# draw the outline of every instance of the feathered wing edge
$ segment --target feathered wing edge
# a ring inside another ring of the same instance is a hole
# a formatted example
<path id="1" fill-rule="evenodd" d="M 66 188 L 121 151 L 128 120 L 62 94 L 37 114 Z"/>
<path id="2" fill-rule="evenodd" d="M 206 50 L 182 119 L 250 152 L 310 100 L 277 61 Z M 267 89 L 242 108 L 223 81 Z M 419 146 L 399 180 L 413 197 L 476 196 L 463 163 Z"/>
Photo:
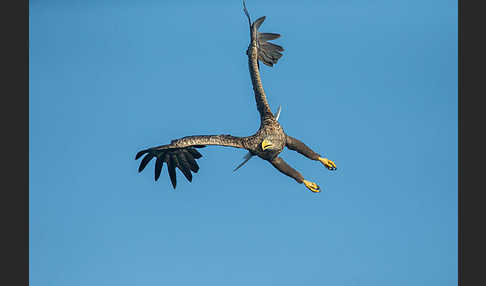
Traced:
<path id="1" fill-rule="evenodd" d="M 159 178 L 163 164 L 166 163 L 168 167 L 168 173 L 175 190 L 177 182 L 175 169 L 178 168 L 191 183 L 192 177 L 191 171 L 195 173 L 200 169 L 196 161 L 203 156 L 195 148 L 201 148 L 212 145 L 215 146 L 222 146 L 238 148 L 245 148 L 245 137 L 237 137 L 226 134 L 221 135 L 202 135 L 188 136 L 173 140 L 167 145 L 163 145 L 146 149 L 137 153 L 135 157 L 136 160 L 144 155 L 139 168 L 140 173 L 154 157 L 156 158 L 155 171 L 155 181 Z"/>
<path id="2" fill-rule="evenodd" d="M 256 35 L 256 39 L 258 51 L 258 60 L 262 62 L 266 65 L 271 67 L 278 62 L 278 61 L 282 56 L 281 52 L 284 51 L 283 47 L 267 41 L 278 39 L 282 35 L 275 33 L 262 33 L 258 32 L 258 30 L 266 18 L 265 16 L 259 18 L 254 22 L 250 26 L 250 31 L 252 35 Z M 248 19 L 249 23 L 251 23 L 249 13 L 246 7 L 245 1 L 243 1 L 244 12 Z"/>
<path id="3" fill-rule="evenodd" d="M 141 172 L 154 157 L 156 158 L 155 169 L 155 181 L 157 181 L 160 176 L 163 165 L 165 162 L 167 165 L 168 173 L 173 187 L 175 190 L 177 182 L 175 169 L 178 168 L 190 183 L 192 180 L 192 172 L 197 173 L 199 169 L 196 159 L 203 157 L 195 148 L 202 148 L 206 145 L 196 145 L 191 147 L 179 148 L 174 148 L 160 149 L 150 148 L 136 153 L 135 161 L 145 154 L 137 171 Z"/>
<path id="4" fill-rule="evenodd" d="M 266 65 L 271 67 L 278 62 L 278 61 L 282 56 L 282 52 L 285 50 L 280 46 L 267 41 L 275 39 L 280 38 L 280 34 L 268 33 L 257 33 L 258 56 L 258 60 L 262 62 Z"/>

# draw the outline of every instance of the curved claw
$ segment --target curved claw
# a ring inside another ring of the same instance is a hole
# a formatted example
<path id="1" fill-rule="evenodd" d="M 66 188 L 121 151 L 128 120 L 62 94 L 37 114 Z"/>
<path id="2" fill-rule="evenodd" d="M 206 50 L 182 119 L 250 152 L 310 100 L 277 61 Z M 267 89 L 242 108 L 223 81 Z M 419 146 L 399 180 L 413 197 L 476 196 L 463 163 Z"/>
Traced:
<path id="1" fill-rule="evenodd" d="M 336 164 L 332 161 L 326 158 L 319 157 L 319 161 L 328 169 L 332 171 L 332 170 L 336 170 L 337 169 Z"/>
<path id="2" fill-rule="evenodd" d="M 316 183 L 305 180 L 303 180 L 303 182 L 308 189 L 313 192 L 316 193 L 320 192 L 320 188 Z"/>

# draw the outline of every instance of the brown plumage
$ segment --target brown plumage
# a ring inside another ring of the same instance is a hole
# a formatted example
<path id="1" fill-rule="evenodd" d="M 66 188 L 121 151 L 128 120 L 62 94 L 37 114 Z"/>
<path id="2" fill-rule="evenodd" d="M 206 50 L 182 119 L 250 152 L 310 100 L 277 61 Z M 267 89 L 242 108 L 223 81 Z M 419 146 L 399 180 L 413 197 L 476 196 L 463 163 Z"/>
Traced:
<path id="1" fill-rule="evenodd" d="M 159 178 L 164 163 L 167 163 L 168 174 L 175 189 L 177 183 L 175 169 L 178 168 L 188 180 L 192 181 L 192 172 L 197 173 L 199 167 L 196 160 L 202 157 L 197 149 L 210 145 L 225 146 L 246 149 L 253 156 L 257 156 L 268 161 L 281 172 L 293 178 L 299 183 L 304 183 L 311 191 L 319 192 L 319 187 L 314 183 L 306 181 L 300 173 L 288 165 L 283 159 L 278 156 L 286 146 L 290 149 L 298 152 L 312 160 L 319 160 L 331 170 L 336 168 L 325 164 L 320 156 L 300 141 L 287 135 L 273 114 L 268 104 L 261 80 L 259 69 L 259 61 L 271 67 L 282 57 L 283 47 L 267 41 L 279 38 L 280 34 L 270 33 L 260 33 L 258 29 L 266 18 L 262 17 L 252 23 L 244 2 L 244 11 L 249 21 L 251 41 L 247 50 L 249 69 L 257 107 L 260 115 L 260 127 L 256 133 L 247 137 L 237 137 L 229 135 L 213 135 L 189 136 L 174 140 L 169 144 L 143 150 L 138 152 L 135 159 L 139 159 L 142 155 L 146 155 L 140 163 L 139 172 L 143 170 L 151 159 L 156 158 L 155 171 L 155 181 Z"/>

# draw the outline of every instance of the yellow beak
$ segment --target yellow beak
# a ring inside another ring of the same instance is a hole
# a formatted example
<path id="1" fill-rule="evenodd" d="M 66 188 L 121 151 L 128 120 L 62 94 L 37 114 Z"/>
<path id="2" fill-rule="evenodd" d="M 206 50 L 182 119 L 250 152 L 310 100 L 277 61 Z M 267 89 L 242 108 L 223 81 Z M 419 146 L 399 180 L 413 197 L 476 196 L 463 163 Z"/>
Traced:
<path id="1" fill-rule="evenodd" d="M 265 139 L 261 144 L 262 150 L 264 151 L 269 148 L 273 146 L 270 142 Z"/>

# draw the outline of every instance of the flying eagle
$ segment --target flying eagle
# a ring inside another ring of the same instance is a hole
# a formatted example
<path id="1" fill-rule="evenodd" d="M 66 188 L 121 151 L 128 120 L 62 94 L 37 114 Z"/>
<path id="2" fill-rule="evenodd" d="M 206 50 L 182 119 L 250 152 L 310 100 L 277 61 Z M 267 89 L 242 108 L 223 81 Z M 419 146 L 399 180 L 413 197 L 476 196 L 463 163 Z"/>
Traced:
<path id="1" fill-rule="evenodd" d="M 259 69 L 259 61 L 268 66 L 272 67 L 282 56 L 283 47 L 267 41 L 279 38 L 280 34 L 270 33 L 261 33 L 257 30 L 265 20 L 265 16 L 259 18 L 252 23 L 244 1 L 243 3 L 244 12 L 249 22 L 251 40 L 247 51 L 249 67 L 257 108 L 259 112 L 261 122 L 260 127 L 255 134 L 245 137 L 238 137 L 230 135 L 216 135 L 188 136 L 178 139 L 172 140 L 170 144 L 154 147 L 140 151 L 136 155 L 136 160 L 145 154 L 138 169 L 139 173 L 143 170 L 152 158 L 156 158 L 155 169 L 155 181 L 159 178 L 164 163 L 166 163 L 169 175 L 173 188 L 176 189 L 176 168 L 180 169 L 187 180 L 192 181 L 192 172 L 197 173 L 199 169 L 196 159 L 203 157 L 197 149 L 209 145 L 226 146 L 245 149 L 249 151 L 243 163 L 238 166 L 235 171 L 251 158 L 257 156 L 271 163 L 277 170 L 295 179 L 299 184 L 303 183 L 311 192 L 320 192 L 320 187 L 315 183 L 304 179 L 303 175 L 287 164 L 279 155 L 285 147 L 298 152 L 311 160 L 320 161 L 328 170 L 337 170 L 334 162 L 321 156 L 297 139 L 286 134 L 278 121 L 280 110 L 274 115 L 269 107 L 262 84 Z"/>

